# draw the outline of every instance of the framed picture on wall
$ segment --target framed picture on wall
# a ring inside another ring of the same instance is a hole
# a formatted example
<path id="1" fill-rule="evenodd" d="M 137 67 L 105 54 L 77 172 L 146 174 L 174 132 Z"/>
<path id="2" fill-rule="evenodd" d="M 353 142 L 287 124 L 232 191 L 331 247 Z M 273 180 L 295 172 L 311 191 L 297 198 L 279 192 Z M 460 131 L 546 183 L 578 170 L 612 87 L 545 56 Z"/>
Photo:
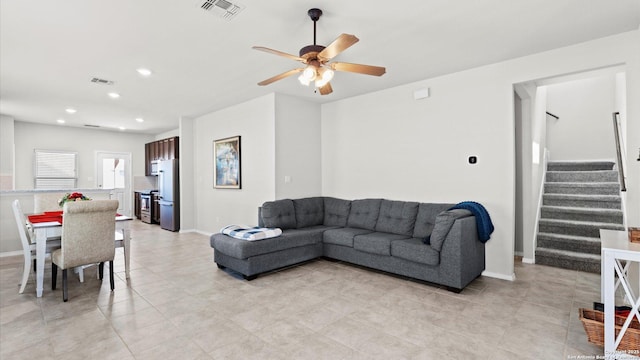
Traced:
<path id="1" fill-rule="evenodd" d="M 213 150 L 214 172 L 213 176 L 214 180 L 214 188 L 231 189 L 241 189 L 241 157 L 240 152 L 241 140 L 240 136 L 232 137 L 213 141 Z"/>

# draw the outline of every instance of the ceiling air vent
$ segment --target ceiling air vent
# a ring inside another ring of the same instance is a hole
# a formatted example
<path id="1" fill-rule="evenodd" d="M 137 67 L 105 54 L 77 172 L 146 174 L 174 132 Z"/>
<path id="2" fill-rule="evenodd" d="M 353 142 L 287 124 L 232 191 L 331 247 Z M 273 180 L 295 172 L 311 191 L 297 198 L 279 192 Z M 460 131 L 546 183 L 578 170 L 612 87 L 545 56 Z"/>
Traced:
<path id="1" fill-rule="evenodd" d="M 95 77 L 91 79 L 91 82 L 99 84 L 109 85 L 113 85 L 115 83 L 112 81 L 108 80 Z"/>
<path id="2" fill-rule="evenodd" d="M 100 126 L 99 125 L 86 124 L 83 126 L 87 127 L 92 128 L 100 128 Z"/>
<path id="3" fill-rule="evenodd" d="M 197 5 L 202 9 L 210 13 L 215 14 L 224 19 L 230 20 L 240 13 L 244 8 L 244 6 L 235 2 L 231 2 L 226 0 L 198 0 Z"/>

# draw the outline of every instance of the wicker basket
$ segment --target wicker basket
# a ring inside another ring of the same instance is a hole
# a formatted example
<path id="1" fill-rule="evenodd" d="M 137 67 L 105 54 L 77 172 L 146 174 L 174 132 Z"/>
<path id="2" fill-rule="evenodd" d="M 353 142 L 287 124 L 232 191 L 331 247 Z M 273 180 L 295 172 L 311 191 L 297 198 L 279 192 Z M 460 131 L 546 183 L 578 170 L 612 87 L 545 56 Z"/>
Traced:
<path id="1" fill-rule="evenodd" d="M 640 228 L 634 227 L 630 227 L 629 229 L 628 227 L 628 232 L 630 241 L 636 243 L 640 243 Z"/>
<path id="2" fill-rule="evenodd" d="M 582 322 L 589 342 L 599 346 L 604 346 L 604 312 L 582 308 L 580 308 L 580 319 Z M 622 339 L 617 349 L 618 350 L 636 350 L 640 349 L 640 324 L 635 317 L 631 322 Z M 615 334 L 618 335 L 627 317 L 624 316 L 615 315 Z"/>

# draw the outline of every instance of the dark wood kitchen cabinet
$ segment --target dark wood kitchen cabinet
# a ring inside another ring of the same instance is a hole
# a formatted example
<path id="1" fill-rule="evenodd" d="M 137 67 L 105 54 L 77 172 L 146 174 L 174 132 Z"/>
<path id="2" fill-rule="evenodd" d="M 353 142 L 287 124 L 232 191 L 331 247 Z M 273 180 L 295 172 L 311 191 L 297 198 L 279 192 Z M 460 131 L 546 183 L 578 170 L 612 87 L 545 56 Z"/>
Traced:
<path id="1" fill-rule="evenodd" d="M 151 165 L 152 161 L 178 159 L 179 157 L 179 137 L 173 137 L 159 140 L 145 144 L 145 176 L 151 176 Z"/>
<path id="2" fill-rule="evenodd" d="M 141 217 L 140 209 L 141 207 L 140 192 L 136 192 L 138 191 L 134 192 L 134 214 L 137 219 L 140 219 Z"/>

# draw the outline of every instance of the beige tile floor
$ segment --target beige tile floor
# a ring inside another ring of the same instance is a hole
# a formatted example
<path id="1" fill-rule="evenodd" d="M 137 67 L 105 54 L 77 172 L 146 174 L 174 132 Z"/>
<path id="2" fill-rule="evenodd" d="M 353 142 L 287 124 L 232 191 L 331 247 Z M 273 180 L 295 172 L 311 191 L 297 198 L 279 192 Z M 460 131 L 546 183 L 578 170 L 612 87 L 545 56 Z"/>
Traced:
<path id="1" fill-rule="evenodd" d="M 319 260 L 264 276 L 250 282 L 237 279 L 218 269 L 214 263 L 208 237 L 193 233 L 177 234 L 135 220 L 132 229 L 132 277 L 125 282 L 121 252 L 116 256 L 116 290 L 109 292 L 108 275 L 102 284 L 95 277 L 95 270 L 87 268 L 84 284 L 70 276 L 69 302 L 63 303 L 60 289 L 51 292 L 50 263 L 46 266 L 45 290 L 42 299 L 35 298 L 35 279 L 31 276 L 25 294 L 18 295 L 21 267 L 21 257 L 0 257 L 0 359 L 352 359 L 568 359 L 580 355 L 602 355 L 602 349 L 588 343 L 578 315 L 579 307 L 589 307 L 599 299 L 599 275 L 517 263 L 515 282 L 480 277 L 458 295 L 436 287 L 369 271 L 346 264 Z"/>

